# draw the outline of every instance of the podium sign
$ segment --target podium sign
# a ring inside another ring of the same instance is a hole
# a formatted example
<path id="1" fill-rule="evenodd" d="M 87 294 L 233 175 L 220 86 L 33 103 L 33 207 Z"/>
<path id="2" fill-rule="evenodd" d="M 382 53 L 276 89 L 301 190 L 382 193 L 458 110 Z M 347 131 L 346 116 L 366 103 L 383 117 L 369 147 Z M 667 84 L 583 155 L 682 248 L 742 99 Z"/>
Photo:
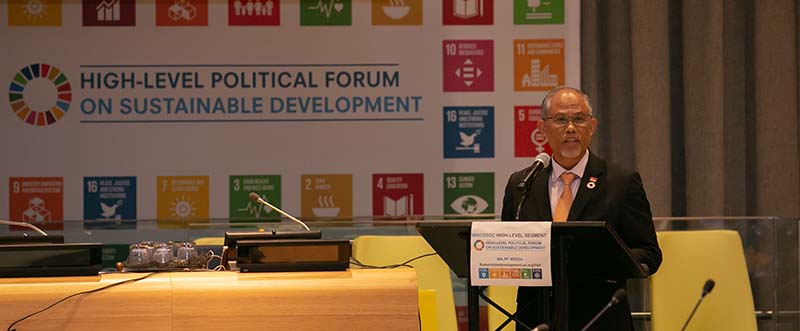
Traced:
<path id="1" fill-rule="evenodd" d="M 471 286 L 552 286 L 550 253 L 551 243 L 551 222 L 473 222 L 471 227 L 470 254 Z"/>

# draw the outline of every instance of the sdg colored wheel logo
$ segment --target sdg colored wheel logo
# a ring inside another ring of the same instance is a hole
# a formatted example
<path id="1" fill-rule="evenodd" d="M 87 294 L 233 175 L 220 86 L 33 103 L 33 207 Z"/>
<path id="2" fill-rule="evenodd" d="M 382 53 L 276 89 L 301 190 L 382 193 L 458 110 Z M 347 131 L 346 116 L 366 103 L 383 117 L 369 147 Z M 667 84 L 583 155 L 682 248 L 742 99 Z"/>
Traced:
<path id="1" fill-rule="evenodd" d="M 58 68 L 50 64 L 38 63 L 23 68 L 14 76 L 9 88 L 9 101 L 13 112 L 25 123 L 35 126 L 46 126 L 54 123 L 61 119 L 68 110 L 70 105 L 72 96 L 70 84 L 65 74 Z"/>

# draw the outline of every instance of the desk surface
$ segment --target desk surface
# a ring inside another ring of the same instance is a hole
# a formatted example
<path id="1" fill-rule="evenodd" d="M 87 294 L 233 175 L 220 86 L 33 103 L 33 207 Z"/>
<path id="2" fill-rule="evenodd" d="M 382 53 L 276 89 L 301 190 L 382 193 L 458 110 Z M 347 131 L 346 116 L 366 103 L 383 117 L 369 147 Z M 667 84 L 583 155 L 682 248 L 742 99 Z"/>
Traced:
<path id="1" fill-rule="evenodd" d="M 340 330 L 380 329 L 385 330 L 418 330 L 417 284 L 415 271 L 407 269 L 383 270 L 354 269 L 340 272 L 264 273 L 208 272 L 161 273 L 135 283 L 121 285 L 98 292 L 73 298 L 16 326 L 21 330 L 92 330 L 102 329 L 125 330 L 243 330 L 255 329 Z M 0 328 L 5 328 L 14 321 L 72 294 L 147 275 L 139 273 L 118 273 L 92 277 L 22 278 L 0 279 Z"/>

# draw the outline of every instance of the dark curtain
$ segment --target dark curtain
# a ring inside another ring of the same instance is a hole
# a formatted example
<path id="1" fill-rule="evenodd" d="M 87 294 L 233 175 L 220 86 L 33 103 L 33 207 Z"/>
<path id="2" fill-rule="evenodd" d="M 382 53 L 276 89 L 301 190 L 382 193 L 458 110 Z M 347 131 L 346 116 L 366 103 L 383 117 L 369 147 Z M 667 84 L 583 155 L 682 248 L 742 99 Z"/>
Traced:
<path id="1" fill-rule="evenodd" d="M 717 0 L 652 1 L 638 0 L 581 0 L 581 87 L 591 97 L 600 126 L 591 148 L 604 158 L 640 170 L 655 216 L 778 216 L 798 218 L 800 214 L 800 109 L 798 105 L 799 85 L 800 7 L 797 1 Z M 777 234 L 794 238 L 795 245 L 785 252 L 779 245 L 773 261 L 794 261 L 790 266 L 778 266 L 777 280 L 770 284 L 753 283 L 757 309 L 798 310 L 797 225 Z M 760 323 L 760 330 L 799 330 L 796 314 L 771 323 Z"/>

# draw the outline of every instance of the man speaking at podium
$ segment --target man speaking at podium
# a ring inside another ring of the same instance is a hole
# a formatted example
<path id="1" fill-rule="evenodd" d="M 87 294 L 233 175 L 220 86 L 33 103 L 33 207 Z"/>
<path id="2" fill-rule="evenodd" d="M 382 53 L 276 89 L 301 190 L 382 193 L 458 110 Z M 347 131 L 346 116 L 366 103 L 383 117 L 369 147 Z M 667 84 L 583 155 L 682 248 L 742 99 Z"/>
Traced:
<path id="1" fill-rule="evenodd" d="M 656 237 L 649 203 L 639 174 L 603 160 L 590 152 L 588 148 L 597 126 L 588 97 L 580 90 L 568 87 L 558 87 L 548 92 L 542 103 L 542 119 L 538 121 L 538 129 L 545 134 L 552 151 L 553 162 L 534 177 L 529 179 L 531 188 L 523 205 L 517 209 L 522 197 L 522 191 L 517 186 L 526 176 L 531 168 L 524 169 L 511 175 L 506 188 L 503 201 L 502 220 L 570 222 L 575 221 L 607 221 L 631 250 L 635 258 L 648 269 L 650 274 L 654 273 L 661 264 L 662 258 Z M 618 289 L 626 287 L 625 280 L 571 280 L 569 287 L 569 330 L 579 330 L 591 320 L 609 301 Z M 518 318 L 529 325 L 536 325 L 551 318 L 538 315 L 536 294 L 550 289 L 520 286 L 517 297 Z M 629 303 L 626 299 L 619 304 L 615 305 L 596 321 L 589 330 L 633 330 Z"/>

